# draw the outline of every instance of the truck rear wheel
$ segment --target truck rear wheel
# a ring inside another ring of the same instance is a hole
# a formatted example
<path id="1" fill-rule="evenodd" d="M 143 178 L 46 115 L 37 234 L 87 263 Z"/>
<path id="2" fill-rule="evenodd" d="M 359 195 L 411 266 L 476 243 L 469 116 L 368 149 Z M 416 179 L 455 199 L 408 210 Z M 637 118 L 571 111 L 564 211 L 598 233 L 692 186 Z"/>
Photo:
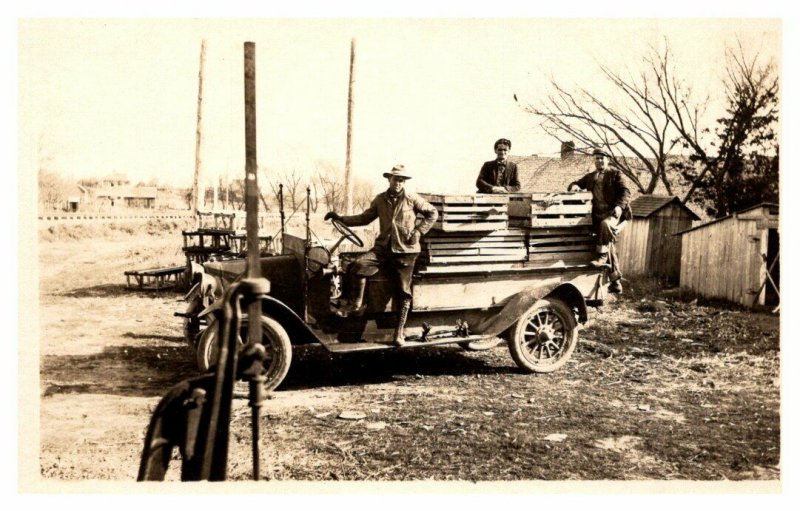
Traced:
<path id="1" fill-rule="evenodd" d="M 284 328 L 272 317 L 261 315 L 262 341 L 266 349 L 267 359 L 265 360 L 266 380 L 264 385 L 266 390 L 273 390 L 281 384 L 288 372 L 291 363 L 292 353 L 291 343 L 288 335 Z M 218 355 L 219 322 L 215 318 L 210 320 L 207 328 L 201 333 L 197 348 L 197 365 L 203 371 L 208 371 L 215 365 Z M 243 346 L 247 333 L 247 317 L 242 320 L 242 328 L 239 338 L 239 347 Z"/>
<path id="2" fill-rule="evenodd" d="M 571 309 L 561 300 L 553 298 L 545 298 L 539 300 L 521 316 L 515 326 L 509 346 L 512 357 L 519 367 L 527 372 L 546 373 L 552 372 L 562 367 L 572 355 L 578 340 L 577 320 Z"/>

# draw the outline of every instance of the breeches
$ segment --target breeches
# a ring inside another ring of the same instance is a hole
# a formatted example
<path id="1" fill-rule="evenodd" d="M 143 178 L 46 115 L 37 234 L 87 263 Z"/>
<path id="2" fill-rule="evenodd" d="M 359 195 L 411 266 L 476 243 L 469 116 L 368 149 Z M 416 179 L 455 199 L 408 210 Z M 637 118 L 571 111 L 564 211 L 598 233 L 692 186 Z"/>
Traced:
<path id="1" fill-rule="evenodd" d="M 395 281 L 396 289 L 408 298 L 412 297 L 411 287 L 414 264 L 419 254 L 417 253 L 395 253 L 382 249 L 376 247 L 358 257 L 349 270 L 352 274 L 364 277 L 369 277 L 375 275 L 380 269 L 384 269 Z"/>
<path id="2" fill-rule="evenodd" d="M 599 221 L 596 219 L 597 248 L 597 252 L 601 254 L 608 254 L 609 262 L 611 266 L 611 273 L 610 277 L 613 282 L 622 276 L 619 265 L 619 260 L 616 251 L 616 241 L 625 224 L 615 217 L 611 216 Z"/>
<path id="3" fill-rule="evenodd" d="M 612 216 L 610 216 L 596 223 L 597 244 L 600 246 L 606 246 L 607 251 L 607 245 L 617 242 L 618 235 L 622 228 L 619 224 L 620 220 Z"/>

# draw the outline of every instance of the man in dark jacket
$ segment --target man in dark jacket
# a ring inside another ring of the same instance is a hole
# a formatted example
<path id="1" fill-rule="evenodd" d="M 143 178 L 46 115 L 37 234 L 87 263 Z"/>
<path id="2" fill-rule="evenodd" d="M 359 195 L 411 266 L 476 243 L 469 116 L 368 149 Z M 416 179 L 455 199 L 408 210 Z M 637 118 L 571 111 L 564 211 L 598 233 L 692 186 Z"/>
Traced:
<path id="1" fill-rule="evenodd" d="M 599 257 L 591 262 L 594 266 L 611 265 L 611 283 L 609 287 L 609 292 L 622 293 L 620 272 L 615 247 L 617 237 L 625 222 L 633 218 L 629 203 L 631 194 L 619 170 L 606 168 L 606 154 L 597 147 L 593 152 L 596 170 L 586 175 L 568 186 L 568 191 L 573 191 L 575 187 L 592 192 L 592 219 L 597 241 L 596 249 Z"/>
<path id="2" fill-rule="evenodd" d="M 411 283 L 414 264 L 421 250 L 420 237 L 429 231 L 438 217 L 438 211 L 422 197 L 412 192 L 404 190 L 404 182 L 411 177 L 406 171 L 403 165 L 398 165 L 382 175 L 390 181 L 388 190 L 377 195 L 373 200 L 369 208 L 359 215 L 341 216 L 334 212 L 330 212 L 325 215 L 325 220 L 333 218 L 349 226 L 366 226 L 378 218 L 380 230 L 372 249 L 358 257 L 348 270 L 351 275 L 353 283 L 353 291 L 349 302 L 337 312 L 342 316 L 363 314 L 365 307 L 363 301 L 367 278 L 377 273 L 381 267 L 387 268 L 396 278 L 402 299 L 399 309 L 398 325 L 394 335 L 394 344 L 399 346 L 405 344 L 403 331 L 411 305 Z M 416 214 L 422 217 L 419 221 Z"/>
<path id="3" fill-rule="evenodd" d="M 511 142 L 507 139 L 501 138 L 495 142 L 494 149 L 497 156 L 495 160 L 489 161 L 484 163 L 477 178 L 476 185 L 480 193 L 503 193 L 516 192 L 520 190 L 520 186 L 516 164 L 507 160 L 507 157 L 511 147 Z"/>

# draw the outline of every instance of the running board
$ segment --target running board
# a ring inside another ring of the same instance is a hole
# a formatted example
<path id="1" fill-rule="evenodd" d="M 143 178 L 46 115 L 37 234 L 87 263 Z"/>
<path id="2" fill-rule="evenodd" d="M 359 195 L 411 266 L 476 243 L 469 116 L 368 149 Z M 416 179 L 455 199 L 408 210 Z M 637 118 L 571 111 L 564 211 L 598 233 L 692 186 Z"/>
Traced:
<path id="1" fill-rule="evenodd" d="M 421 347 L 450 344 L 466 343 L 485 339 L 485 336 L 475 335 L 471 335 L 466 337 L 453 337 L 434 339 L 426 342 L 414 341 L 408 341 L 402 346 L 396 346 L 388 340 L 385 342 L 360 342 L 348 343 L 334 342 L 330 343 L 326 342 L 321 343 L 327 350 L 333 353 L 344 353 L 366 351 L 373 351 L 391 349 L 400 349 Z"/>

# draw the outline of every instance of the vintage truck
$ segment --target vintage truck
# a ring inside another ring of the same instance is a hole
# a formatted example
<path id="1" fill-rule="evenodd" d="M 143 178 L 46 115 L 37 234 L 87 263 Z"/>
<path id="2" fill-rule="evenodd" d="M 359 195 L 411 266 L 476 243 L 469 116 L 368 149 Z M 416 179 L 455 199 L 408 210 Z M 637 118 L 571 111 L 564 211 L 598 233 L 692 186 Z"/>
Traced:
<path id="1" fill-rule="evenodd" d="M 602 305 L 607 289 L 609 268 L 591 266 L 594 244 L 590 226 L 590 194 L 580 192 L 556 194 L 467 195 L 424 195 L 440 212 L 438 221 L 422 241 L 423 252 L 417 260 L 413 281 L 413 306 L 406 325 L 406 345 L 397 348 L 390 341 L 396 322 L 392 284 L 382 272 L 369 279 L 366 292 L 367 311 L 361 317 L 340 318 L 334 312 L 348 268 L 365 244 L 357 234 L 339 221 L 331 221 L 341 236 L 338 240 L 317 239 L 311 230 L 307 213 L 304 237 L 281 231 L 281 254 L 260 258 L 261 273 L 270 283 L 270 293 L 263 302 L 261 319 L 264 344 L 268 351 L 267 389 L 277 388 L 291 366 L 292 346 L 317 342 L 335 354 L 368 350 L 416 349 L 450 343 L 476 350 L 492 347 L 505 340 L 517 365 L 526 372 L 552 372 L 563 366 L 576 348 L 579 327 L 588 320 L 588 307 Z M 245 259 L 191 263 L 193 286 L 186 297 L 190 304 L 184 315 L 184 336 L 197 354 L 198 366 L 205 371 L 215 363 L 219 340 L 219 304 L 223 291 L 245 273 Z M 346 241 L 350 248 L 340 252 Z"/>

